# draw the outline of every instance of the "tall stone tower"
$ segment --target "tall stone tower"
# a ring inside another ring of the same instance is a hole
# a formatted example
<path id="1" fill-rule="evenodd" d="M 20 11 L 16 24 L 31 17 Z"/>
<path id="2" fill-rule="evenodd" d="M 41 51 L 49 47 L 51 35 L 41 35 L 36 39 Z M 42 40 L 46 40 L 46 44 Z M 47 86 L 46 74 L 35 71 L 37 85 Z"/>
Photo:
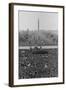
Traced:
<path id="1" fill-rule="evenodd" d="M 38 20 L 38 33 L 39 31 L 39 18 Z"/>

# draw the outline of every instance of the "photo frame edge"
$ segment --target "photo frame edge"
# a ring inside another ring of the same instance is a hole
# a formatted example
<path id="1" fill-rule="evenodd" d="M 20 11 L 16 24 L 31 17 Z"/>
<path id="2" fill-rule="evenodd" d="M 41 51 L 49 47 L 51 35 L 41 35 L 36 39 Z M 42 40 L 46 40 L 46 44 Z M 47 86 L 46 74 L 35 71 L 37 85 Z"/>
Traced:
<path id="1" fill-rule="evenodd" d="M 14 35 L 13 31 L 14 33 L 13 24 L 13 5 L 11 4 L 9 4 L 9 86 L 12 87 L 13 85 L 13 79 L 14 81 L 13 76 L 13 68 L 14 64 L 13 59 L 14 61 L 13 56 L 14 54 L 13 53 L 14 48 L 13 50 L 14 46 L 14 44 L 13 46 L 14 42 L 13 39 L 14 41 Z"/>
<path id="2" fill-rule="evenodd" d="M 34 4 L 20 3 L 9 3 L 9 85 L 10 87 L 14 87 L 27 86 L 31 86 L 44 85 L 53 85 L 60 84 L 64 84 L 64 6 L 48 5 L 38 4 Z M 14 5 L 23 5 L 27 6 L 25 5 L 32 6 L 39 6 L 46 7 L 44 6 L 49 7 L 62 8 L 63 8 L 63 82 L 55 83 L 49 83 L 37 84 L 33 84 L 19 85 L 14 85 L 14 75 L 13 77 L 14 73 L 14 69 L 13 71 L 14 65 L 14 25 L 13 27 L 14 23 L 13 25 L 14 21 Z"/>

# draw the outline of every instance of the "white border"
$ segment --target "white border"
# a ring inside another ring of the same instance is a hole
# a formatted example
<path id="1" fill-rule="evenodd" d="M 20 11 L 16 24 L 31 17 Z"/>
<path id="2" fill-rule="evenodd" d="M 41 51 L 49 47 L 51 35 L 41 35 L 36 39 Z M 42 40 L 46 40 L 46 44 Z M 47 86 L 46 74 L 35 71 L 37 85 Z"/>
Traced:
<path id="1" fill-rule="evenodd" d="M 58 8 L 46 7 L 38 7 L 32 6 L 34 7 L 30 6 L 21 6 L 17 5 L 19 6 L 15 5 L 14 8 L 14 85 L 18 85 L 33 84 L 48 83 L 56 83 L 64 81 L 63 80 L 63 9 L 62 8 Z M 59 73 L 58 71 L 58 77 L 50 78 L 46 78 L 32 79 L 18 79 L 18 10 L 22 10 L 33 11 L 38 11 L 53 12 L 58 12 L 58 37 L 59 35 L 58 40 L 58 64 L 59 62 L 58 66 L 58 69 Z"/>

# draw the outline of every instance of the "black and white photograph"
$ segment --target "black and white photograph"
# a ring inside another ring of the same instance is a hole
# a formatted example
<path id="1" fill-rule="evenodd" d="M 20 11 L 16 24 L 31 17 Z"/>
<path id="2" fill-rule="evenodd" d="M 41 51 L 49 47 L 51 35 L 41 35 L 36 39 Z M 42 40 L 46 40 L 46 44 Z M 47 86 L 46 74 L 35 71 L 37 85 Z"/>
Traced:
<path id="1" fill-rule="evenodd" d="M 49 77 L 47 78 L 52 77 L 58 77 L 58 13 L 56 12 L 52 13 L 54 12 L 39 12 L 35 11 L 37 12 L 25 11 L 19 11 L 18 15 L 19 17 L 18 16 L 19 22 L 19 29 L 18 27 L 19 31 L 19 40 L 18 38 L 19 42 L 19 79 L 32 78 L 40 78 L 44 77 L 42 78 Z"/>
<path id="2" fill-rule="evenodd" d="M 42 85 L 46 85 L 59 84 L 63 84 L 64 82 L 64 6 L 45 5 L 35 4 L 26 4 L 13 3 L 9 4 L 9 40 L 10 40 L 9 45 L 9 86 L 13 87 L 14 86 L 25 86 Z"/>

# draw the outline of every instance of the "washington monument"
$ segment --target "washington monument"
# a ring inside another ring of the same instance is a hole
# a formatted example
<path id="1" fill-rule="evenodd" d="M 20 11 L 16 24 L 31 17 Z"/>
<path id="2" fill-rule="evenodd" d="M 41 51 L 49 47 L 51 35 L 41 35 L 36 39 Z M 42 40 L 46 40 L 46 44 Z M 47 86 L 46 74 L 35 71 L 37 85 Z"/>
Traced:
<path id="1" fill-rule="evenodd" d="M 39 31 L 39 18 L 38 20 L 38 33 Z"/>

